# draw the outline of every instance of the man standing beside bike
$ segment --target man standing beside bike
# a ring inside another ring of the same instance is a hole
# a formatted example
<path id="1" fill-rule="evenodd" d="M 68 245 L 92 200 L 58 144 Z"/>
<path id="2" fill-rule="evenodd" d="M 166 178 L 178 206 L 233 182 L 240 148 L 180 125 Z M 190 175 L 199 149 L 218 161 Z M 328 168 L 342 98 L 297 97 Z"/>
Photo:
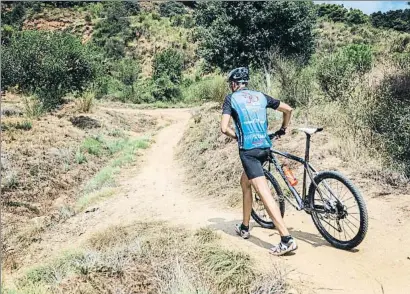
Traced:
<path id="1" fill-rule="evenodd" d="M 265 177 L 262 165 L 267 161 L 272 143 L 269 138 L 268 133 L 267 108 L 271 108 L 279 111 L 283 113 L 283 121 L 281 129 L 274 134 L 278 137 L 285 134 L 291 118 L 292 108 L 288 105 L 260 92 L 248 89 L 247 85 L 249 81 L 249 72 L 247 68 L 241 67 L 231 71 L 228 76 L 228 82 L 232 93 L 226 96 L 223 106 L 223 111 L 221 123 L 221 131 L 226 135 L 238 141 L 239 153 L 244 170 L 240 179 L 243 195 L 243 219 L 242 223 L 235 226 L 236 232 L 245 239 L 250 238 L 249 225 L 252 208 L 252 186 L 259 195 L 270 217 L 279 231 L 281 238 L 281 242 L 270 249 L 270 253 L 277 255 L 282 255 L 297 249 L 297 245 L 294 239 L 290 234 L 284 222 L 279 208 L 274 200 Z M 232 116 L 235 123 L 235 131 L 228 125 Z"/>

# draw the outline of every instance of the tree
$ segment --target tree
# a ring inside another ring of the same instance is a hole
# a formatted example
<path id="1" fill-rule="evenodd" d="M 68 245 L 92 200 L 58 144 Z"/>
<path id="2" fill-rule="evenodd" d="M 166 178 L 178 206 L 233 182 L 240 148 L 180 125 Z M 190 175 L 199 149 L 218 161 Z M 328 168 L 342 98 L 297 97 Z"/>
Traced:
<path id="1" fill-rule="evenodd" d="M 68 93 L 75 91 L 82 91 L 95 76 L 97 70 L 92 56 L 93 52 L 86 47 L 82 45 L 81 41 L 72 35 L 66 33 L 56 32 L 24 31 L 14 35 L 7 46 L 2 46 L 1 50 L 2 86 L 6 88 L 16 86 L 24 93 L 29 94 L 37 94 L 45 107 L 50 109 L 62 102 L 62 97 Z"/>
<path id="2" fill-rule="evenodd" d="M 132 32 L 130 28 L 130 23 L 127 18 L 131 13 L 135 12 L 135 7 L 136 3 L 131 3 L 119 1 L 114 1 L 112 2 L 106 2 L 104 8 L 102 15 L 104 18 L 96 26 L 93 36 L 93 41 L 97 45 L 105 49 L 108 56 L 117 59 L 121 58 L 125 56 L 125 47 L 127 42 L 132 39 Z M 132 9 L 128 8 L 131 4 Z"/>
<path id="3" fill-rule="evenodd" d="M 239 66 L 248 66 L 252 64 L 260 66 L 264 65 L 269 51 L 273 48 L 277 48 L 285 56 L 300 55 L 304 61 L 308 60 L 314 50 L 314 41 L 313 26 L 315 21 L 313 2 L 283 2 L 266 1 L 262 2 L 199 2 L 195 11 L 195 19 L 198 26 L 197 36 L 200 41 L 199 53 L 210 65 L 217 66 L 224 70 Z"/>
<path id="4" fill-rule="evenodd" d="M 157 54 L 154 56 L 153 67 L 153 79 L 156 80 L 163 76 L 167 76 L 173 84 L 178 84 L 181 82 L 182 76 L 182 72 L 184 63 L 184 59 L 182 53 L 174 48 L 169 48 Z"/>
<path id="5" fill-rule="evenodd" d="M 338 22 L 345 22 L 347 19 L 349 12 L 343 5 L 333 4 L 322 4 L 317 7 L 317 15 L 320 17 L 325 17 L 333 21 Z"/>
<path id="6" fill-rule="evenodd" d="M 360 10 L 358 9 L 350 9 L 349 14 L 348 12 L 347 22 L 350 24 L 363 24 L 368 22 L 369 18 L 369 17 Z"/>
<path id="7" fill-rule="evenodd" d="M 187 12 L 184 6 L 185 5 L 180 2 L 172 1 L 168 1 L 160 4 L 159 8 L 159 12 L 161 16 L 165 17 L 169 17 L 186 14 Z"/>
<path id="8" fill-rule="evenodd" d="M 388 11 L 384 13 L 380 12 L 381 11 L 371 14 L 371 21 L 372 25 L 376 27 L 389 28 L 400 31 L 406 32 L 410 32 L 410 9 L 406 9 L 402 10 L 394 10 Z"/>

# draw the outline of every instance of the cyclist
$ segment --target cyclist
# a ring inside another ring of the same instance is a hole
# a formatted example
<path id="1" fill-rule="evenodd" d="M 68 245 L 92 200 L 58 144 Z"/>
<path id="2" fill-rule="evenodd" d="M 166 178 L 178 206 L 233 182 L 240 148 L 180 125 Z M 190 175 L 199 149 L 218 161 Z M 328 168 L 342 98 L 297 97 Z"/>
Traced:
<path id="1" fill-rule="evenodd" d="M 248 89 L 249 73 L 247 68 L 241 67 L 232 70 L 228 75 L 228 81 L 232 94 L 227 95 L 223 104 L 221 127 L 222 133 L 238 141 L 239 154 L 244 170 L 242 174 L 240 182 L 243 194 L 243 222 L 235 226 L 236 233 L 245 239 L 250 238 L 249 225 L 252 207 L 252 186 L 260 196 L 269 215 L 275 224 L 281 236 L 281 242 L 277 245 L 270 249 L 270 253 L 277 255 L 282 255 L 297 249 L 297 244 L 286 227 L 278 206 L 274 200 L 265 178 L 262 165 L 266 162 L 272 145 L 267 132 L 268 125 L 267 116 L 267 108 L 271 108 L 279 111 L 283 113 L 283 120 L 282 127 L 274 134 L 279 137 L 285 134 L 290 121 L 292 108 L 288 105 L 260 92 Z M 228 125 L 232 116 L 235 124 L 236 132 Z"/>

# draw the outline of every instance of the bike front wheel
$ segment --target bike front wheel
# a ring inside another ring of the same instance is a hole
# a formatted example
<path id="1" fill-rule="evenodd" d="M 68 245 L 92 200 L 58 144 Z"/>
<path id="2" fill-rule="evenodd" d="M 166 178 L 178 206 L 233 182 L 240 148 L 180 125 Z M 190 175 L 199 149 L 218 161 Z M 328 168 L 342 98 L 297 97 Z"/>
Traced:
<path id="1" fill-rule="evenodd" d="M 251 215 L 254 220 L 262 227 L 272 229 L 276 227 L 270 218 L 266 210 L 262 200 L 258 194 L 255 191 L 253 194 L 253 198 Z M 283 194 L 279 184 L 269 171 L 264 170 L 265 177 L 268 183 L 272 196 L 278 205 L 283 218 L 285 211 L 285 204 Z"/>
<path id="2" fill-rule="evenodd" d="M 325 171 L 317 174 L 314 179 L 314 183 L 311 184 L 309 190 L 309 202 L 311 210 L 311 216 L 315 225 L 322 236 L 335 247 L 341 249 L 351 249 L 359 245 L 364 239 L 366 235 L 368 227 L 368 217 L 366 205 L 359 191 L 350 180 L 338 172 L 330 171 Z"/>

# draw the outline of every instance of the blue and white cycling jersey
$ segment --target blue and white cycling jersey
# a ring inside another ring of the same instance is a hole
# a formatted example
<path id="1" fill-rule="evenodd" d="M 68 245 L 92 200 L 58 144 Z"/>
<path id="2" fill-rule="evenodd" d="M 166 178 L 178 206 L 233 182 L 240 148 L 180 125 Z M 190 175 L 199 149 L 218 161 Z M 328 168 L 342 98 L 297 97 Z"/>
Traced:
<path id="1" fill-rule="evenodd" d="M 234 120 L 236 128 L 236 134 L 238 138 L 238 145 L 240 149 L 248 150 L 256 148 L 270 148 L 272 144 L 268 136 L 267 130 L 268 126 L 267 115 L 267 108 L 277 109 L 279 107 L 280 101 L 260 92 L 251 90 L 244 88 L 226 96 L 223 106 L 223 114 L 228 114 L 232 116 Z"/>

